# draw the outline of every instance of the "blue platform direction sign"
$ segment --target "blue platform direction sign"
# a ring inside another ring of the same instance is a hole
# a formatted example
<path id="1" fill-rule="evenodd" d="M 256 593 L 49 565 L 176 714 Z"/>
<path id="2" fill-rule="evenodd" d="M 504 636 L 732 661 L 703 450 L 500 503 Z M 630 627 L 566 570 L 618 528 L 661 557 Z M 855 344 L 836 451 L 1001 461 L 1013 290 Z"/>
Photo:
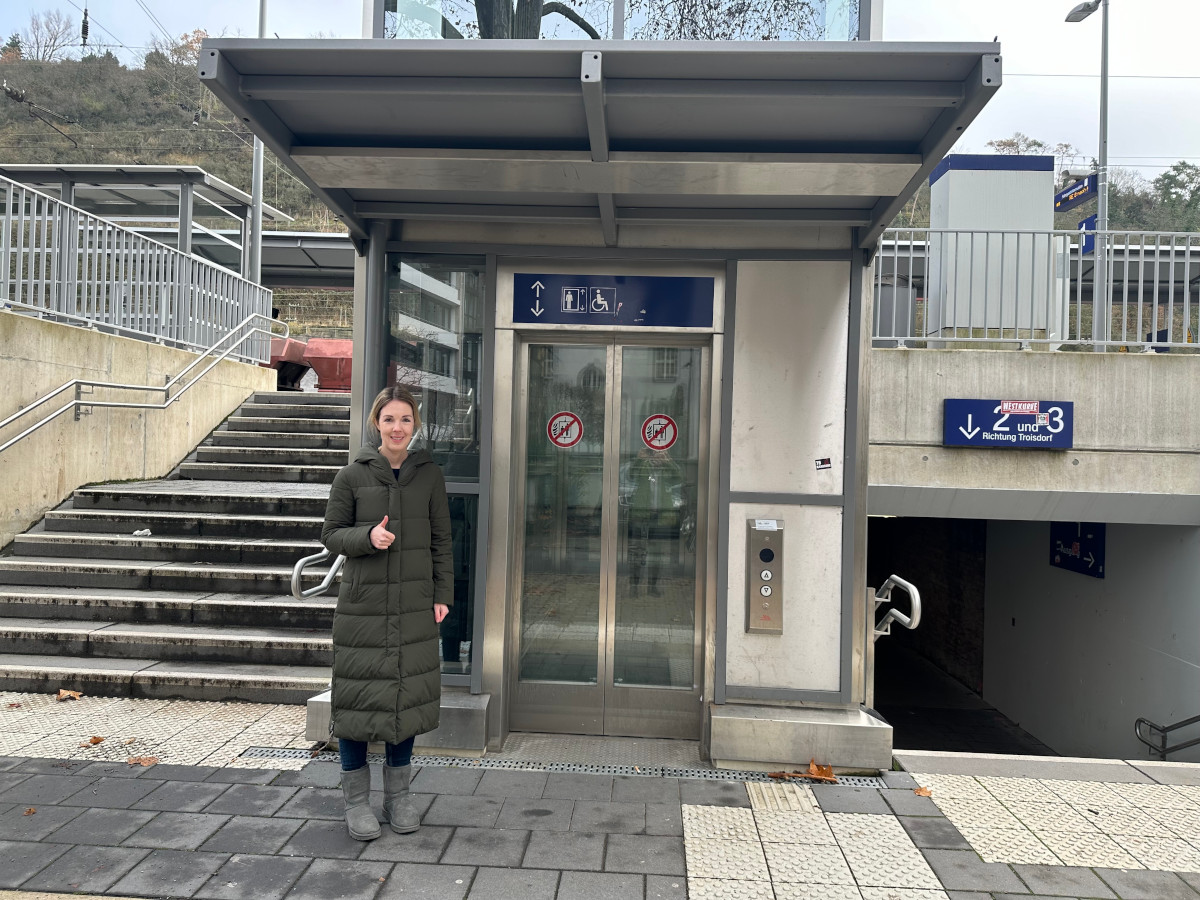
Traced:
<path id="1" fill-rule="evenodd" d="M 1093 577 L 1104 579 L 1106 525 L 1102 523 L 1051 522 L 1050 565 Z"/>
<path id="2" fill-rule="evenodd" d="M 1098 181 L 1097 176 L 1093 174 L 1069 186 L 1056 194 L 1054 198 L 1054 212 L 1064 212 L 1081 205 L 1096 196 L 1098 191 Z"/>
<path id="3" fill-rule="evenodd" d="M 711 277 L 665 276 L 582 275 L 533 273 L 515 273 L 513 285 L 513 322 L 521 324 L 577 325 L 599 327 L 629 326 L 685 328 L 712 328 L 713 322 L 715 280 Z"/>
<path id="4" fill-rule="evenodd" d="M 1094 252 L 1095 248 L 1095 234 L 1098 218 L 1098 214 L 1094 214 L 1078 222 L 1077 230 L 1081 233 L 1080 255 L 1088 255 Z"/>
<path id="5" fill-rule="evenodd" d="M 983 400 L 946 398 L 944 402 L 943 446 L 983 447 L 994 449 L 1031 449 L 1054 450 L 1070 449 L 1073 445 L 1073 402 L 1052 400 Z"/>

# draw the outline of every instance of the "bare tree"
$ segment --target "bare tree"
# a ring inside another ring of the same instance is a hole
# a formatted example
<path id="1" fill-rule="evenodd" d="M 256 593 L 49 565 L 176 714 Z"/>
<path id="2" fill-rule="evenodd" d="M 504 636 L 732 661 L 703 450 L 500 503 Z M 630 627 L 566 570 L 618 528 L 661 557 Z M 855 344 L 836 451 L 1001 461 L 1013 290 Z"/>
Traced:
<path id="1" fill-rule="evenodd" d="M 20 47 L 23 58 L 31 60 L 46 61 L 59 61 L 65 58 L 67 49 L 75 44 L 75 27 L 73 21 L 59 9 L 40 13 L 32 13 L 28 27 L 23 31 Z"/>

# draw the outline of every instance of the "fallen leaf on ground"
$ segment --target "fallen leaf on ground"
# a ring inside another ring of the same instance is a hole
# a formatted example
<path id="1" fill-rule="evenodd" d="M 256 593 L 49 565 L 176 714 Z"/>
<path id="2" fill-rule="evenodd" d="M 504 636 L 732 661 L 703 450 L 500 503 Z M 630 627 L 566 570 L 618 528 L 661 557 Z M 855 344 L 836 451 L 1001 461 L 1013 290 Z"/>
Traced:
<path id="1" fill-rule="evenodd" d="M 914 789 L 914 793 L 918 796 L 925 797 L 930 797 L 932 793 L 931 789 L 926 787 L 921 787 Z"/>
<path id="2" fill-rule="evenodd" d="M 23 815 L 28 816 L 36 814 L 36 808 L 30 807 L 25 809 Z"/>
<path id="3" fill-rule="evenodd" d="M 64 689 L 60 689 L 56 696 L 56 701 L 79 700 L 83 694 L 79 691 L 73 691 Z"/>
<path id="4" fill-rule="evenodd" d="M 778 772 L 771 772 L 767 774 L 769 778 L 782 780 L 799 777 L 803 774 L 799 772 L 788 772 L 780 771 Z"/>
<path id="5" fill-rule="evenodd" d="M 131 744 L 135 742 L 138 738 L 129 738 L 121 742 L 126 746 Z"/>
<path id="6" fill-rule="evenodd" d="M 105 737 L 99 736 L 93 736 L 89 739 L 88 744 L 95 745 L 101 743 L 105 740 Z"/>
<path id="7" fill-rule="evenodd" d="M 137 765 L 145 767 L 149 767 L 158 763 L 158 757 L 145 756 L 143 757 L 131 757 L 126 760 L 127 764 L 131 766 Z"/>
<path id="8" fill-rule="evenodd" d="M 810 760 L 809 766 L 805 776 L 810 779 L 830 783 L 837 783 L 837 779 L 833 772 L 831 765 L 821 765 L 815 764 L 815 758 Z"/>
<path id="9" fill-rule="evenodd" d="M 22 704 L 18 702 L 14 702 L 7 704 L 7 709 L 13 709 L 20 708 Z"/>

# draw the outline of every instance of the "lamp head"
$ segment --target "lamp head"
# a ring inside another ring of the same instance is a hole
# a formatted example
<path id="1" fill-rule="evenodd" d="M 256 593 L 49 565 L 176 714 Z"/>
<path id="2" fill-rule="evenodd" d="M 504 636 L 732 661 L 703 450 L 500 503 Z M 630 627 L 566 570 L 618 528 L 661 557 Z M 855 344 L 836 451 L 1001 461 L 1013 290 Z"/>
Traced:
<path id="1" fill-rule="evenodd" d="M 1083 2 L 1073 8 L 1066 18 L 1066 21 L 1072 23 L 1082 21 L 1095 12 L 1096 12 L 1100 5 L 1100 0 L 1089 0 L 1089 2 Z"/>

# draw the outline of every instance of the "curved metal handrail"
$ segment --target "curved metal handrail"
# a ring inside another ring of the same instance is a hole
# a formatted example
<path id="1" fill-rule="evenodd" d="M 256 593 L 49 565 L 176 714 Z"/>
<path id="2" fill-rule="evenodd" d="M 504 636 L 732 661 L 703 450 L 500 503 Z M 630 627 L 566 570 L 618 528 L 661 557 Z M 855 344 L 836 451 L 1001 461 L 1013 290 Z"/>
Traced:
<path id="1" fill-rule="evenodd" d="M 874 638 L 890 634 L 891 623 L 896 622 L 910 630 L 916 629 L 921 622 L 922 609 L 919 591 L 914 585 L 893 574 L 884 583 L 875 596 L 876 609 L 891 600 L 892 591 L 896 586 L 902 589 L 910 596 L 910 615 L 905 615 L 893 607 L 889 609 L 875 625 Z"/>
<path id="2" fill-rule="evenodd" d="M 85 407 L 143 409 L 167 409 L 195 384 L 243 343 L 256 334 L 263 334 L 269 337 L 287 337 L 291 334 L 287 323 L 272 319 L 265 314 L 253 313 L 219 339 L 163 386 L 138 385 L 125 383 L 104 382 L 86 379 L 72 379 L 0 422 L 0 430 L 42 406 L 66 390 L 75 388 L 76 397 L 0 446 L 0 452 L 7 450 L 21 440 L 70 410 Z M 162 393 L 167 396 L 163 403 L 99 401 L 84 398 L 81 394 L 82 387 Z M 268 323 L 266 328 L 257 325 L 252 327 L 235 342 L 223 350 L 201 371 L 193 377 L 172 396 L 170 392 L 186 376 L 229 339 L 259 318 Z M 276 334 L 271 328 L 276 325 L 283 327 L 283 335 Z"/>
<path id="3" fill-rule="evenodd" d="M 1161 726 L 1144 717 L 1140 717 L 1134 721 L 1134 730 L 1135 738 L 1140 742 L 1145 745 L 1163 761 L 1167 759 L 1168 754 L 1200 744 L 1200 737 L 1171 746 L 1167 746 L 1167 735 L 1171 732 L 1200 722 L 1200 716 L 1195 716 L 1166 726 Z M 1148 731 L 1157 733 L 1158 740 L 1154 741 L 1142 731 L 1144 725 Z"/>
<path id="4" fill-rule="evenodd" d="M 302 586 L 302 573 L 307 566 L 325 561 L 331 556 L 331 552 L 326 547 L 317 553 L 303 558 L 297 562 L 292 571 L 290 582 L 292 596 L 297 599 L 304 599 L 322 594 L 327 591 L 340 571 L 346 559 L 344 555 L 337 556 L 322 581 L 318 586 L 303 591 Z"/>

